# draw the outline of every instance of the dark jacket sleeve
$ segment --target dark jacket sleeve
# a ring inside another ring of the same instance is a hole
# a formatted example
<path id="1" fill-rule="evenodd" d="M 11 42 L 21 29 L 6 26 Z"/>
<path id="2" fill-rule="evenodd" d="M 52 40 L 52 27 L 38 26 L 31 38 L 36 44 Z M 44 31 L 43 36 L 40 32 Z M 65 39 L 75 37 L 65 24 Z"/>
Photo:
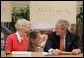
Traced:
<path id="1" fill-rule="evenodd" d="M 70 32 L 67 32 L 66 39 L 66 51 L 68 52 L 69 51 L 70 52 L 74 49 L 80 49 L 81 50 L 80 44 L 80 40 L 78 36 L 78 35 L 75 34 Z M 68 44 L 69 43 L 71 44 Z"/>
<path id="2" fill-rule="evenodd" d="M 80 39 L 78 36 L 79 35 L 74 34 L 75 37 L 73 38 L 75 38 L 73 42 L 74 49 L 80 49 L 81 51 Z"/>
<path id="3" fill-rule="evenodd" d="M 49 52 L 48 51 L 52 46 L 53 44 L 51 38 L 52 37 L 49 33 L 48 38 L 45 45 L 44 50 L 45 52 Z"/>

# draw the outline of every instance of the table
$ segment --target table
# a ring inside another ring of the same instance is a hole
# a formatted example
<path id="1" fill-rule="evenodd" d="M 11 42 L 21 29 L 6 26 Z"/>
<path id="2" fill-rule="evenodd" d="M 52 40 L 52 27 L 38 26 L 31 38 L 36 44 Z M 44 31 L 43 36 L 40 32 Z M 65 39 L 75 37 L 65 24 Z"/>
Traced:
<path id="1" fill-rule="evenodd" d="M 56 56 L 55 55 L 51 55 L 51 56 L 45 56 L 45 55 L 43 55 L 43 52 L 31 52 L 31 54 L 29 55 L 29 54 L 22 55 L 22 54 L 13 55 L 12 54 L 7 57 L 83 57 L 83 53 L 80 54 L 78 55 L 56 55 Z M 6 55 L 4 51 L 1 51 L 1 57 L 6 57 Z M 31 55 L 31 56 L 30 56 Z"/>

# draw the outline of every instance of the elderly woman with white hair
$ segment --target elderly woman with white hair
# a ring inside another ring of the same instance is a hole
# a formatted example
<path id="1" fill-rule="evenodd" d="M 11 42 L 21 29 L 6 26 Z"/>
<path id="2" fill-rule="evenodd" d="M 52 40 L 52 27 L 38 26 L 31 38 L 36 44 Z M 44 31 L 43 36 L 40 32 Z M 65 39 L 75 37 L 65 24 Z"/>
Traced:
<path id="1" fill-rule="evenodd" d="M 7 37 L 5 49 L 6 53 L 7 54 L 11 53 L 13 51 L 27 51 L 28 49 L 28 39 L 27 35 L 29 30 L 30 24 L 30 22 L 24 19 L 19 19 L 16 23 L 15 25 L 16 29 L 16 33 L 11 34 Z"/>

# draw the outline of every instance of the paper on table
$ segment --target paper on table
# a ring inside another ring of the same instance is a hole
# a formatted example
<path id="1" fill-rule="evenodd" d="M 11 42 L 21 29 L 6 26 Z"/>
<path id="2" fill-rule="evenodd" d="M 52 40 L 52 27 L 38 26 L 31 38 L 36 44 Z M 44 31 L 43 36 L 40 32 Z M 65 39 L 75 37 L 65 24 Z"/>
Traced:
<path id="1" fill-rule="evenodd" d="M 51 55 L 52 55 L 52 53 L 44 52 L 43 53 L 44 56 Z"/>
<path id="2" fill-rule="evenodd" d="M 73 53 L 71 52 L 63 52 L 60 54 L 67 55 L 71 55 Z"/>
<path id="3" fill-rule="evenodd" d="M 32 52 L 24 51 L 13 51 L 12 54 L 28 54 Z"/>
<path id="4" fill-rule="evenodd" d="M 25 51 L 13 51 L 12 54 L 13 57 L 30 57 L 31 56 L 31 52 Z"/>
<path id="5" fill-rule="evenodd" d="M 71 55 L 73 53 L 71 52 L 63 52 L 59 55 Z M 43 51 L 43 55 L 46 56 L 52 56 L 53 54 L 52 53 L 44 52 Z"/>

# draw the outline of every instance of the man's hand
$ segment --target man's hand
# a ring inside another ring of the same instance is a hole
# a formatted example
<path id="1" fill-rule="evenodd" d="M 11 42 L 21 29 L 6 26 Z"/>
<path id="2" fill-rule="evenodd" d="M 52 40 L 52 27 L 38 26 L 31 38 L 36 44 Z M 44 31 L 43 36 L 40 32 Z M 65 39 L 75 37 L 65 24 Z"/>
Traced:
<path id="1" fill-rule="evenodd" d="M 58 54 L 62 53 L 62 51 L 58 49 L 54 49 L 56 50 L 53 50 L 53 54 L 56 55 L 60 55 Z"/>
<path id="2" fill-rule="evenodd" d="M 81 50 L 80 52 L 80 49 L 73 49 L 72 51 L 72 55 L 73 54 L 75 55 L 80 54 Z"/>

